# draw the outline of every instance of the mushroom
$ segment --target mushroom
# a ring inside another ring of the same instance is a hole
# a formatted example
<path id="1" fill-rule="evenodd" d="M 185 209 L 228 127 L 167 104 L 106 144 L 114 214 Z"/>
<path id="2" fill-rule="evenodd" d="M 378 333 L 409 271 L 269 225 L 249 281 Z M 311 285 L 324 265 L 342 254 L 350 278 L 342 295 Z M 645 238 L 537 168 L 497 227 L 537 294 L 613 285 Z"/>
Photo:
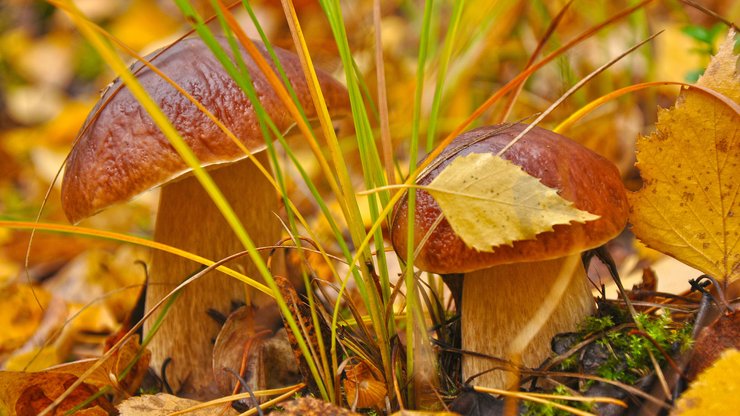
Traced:
<path id="1" fill-rule="evenodd" d="M 68 220 L 74 224 L 116 203 L 126 201 L 143 192 L 162 186 L 153 240 L 217 261 L 244 248 L 215 205 L 162 133 L 120 80 L 116 80 L 105 92 L 88 117 L 68 158 L 62 186 L 62 204 Z M 139 81 L 165 113 L 214 180 L 257 246 L 272 245 L 281 238 L 281 226 L 275 215 L 280 206 L 277 192 L 257 168 L 220 128 L 183 95 L 151 70 L 143 69 L 137 75 Z M 228 316 L 232 300 L 245 300 L 245 284 L 219 273 L 213 273 L 186 287 L 150 344 L 153 366 L 158 372 L 167 358 L 172 359 L 166 370 L 167 381 L 183 395 L 204 399 L 215 395 L 212 368 L 212 344 L 220 325 L 207 315 L 211 309 Z M 150 59 L 160 70 L 200 102 L 235 134 L 266 169 L 270 168 L 256 114 L 249 100 L 200 38 L 187 38 Z M 154 250 L 150 269 L 146 299 L 147 310 L 197 269 L 198 265 L 180 257 Z M 261 103 L 280 131 L 288 131 L 295 121 L 246 51 L 240 50 Z M 275 48 L 276 53 L 308 117 L 316 116 L 298 56 L 293 53 Z M 330 111 L 334 115 L 348 111 L 349 103 L 345 88 L 327 73 L 319 72 L 318 77 Z M 246 275 L 256 278 L 260 274 L 246 257 L 228 265 L 242 267 Z M 230 50 L 226 39 L 219 39 L 226 51 Z M 267 295 L 255 302 L 264 306 Z M 151 328 L 153 322 L 146 322 L 145 333 Z M 261 53 L 268 58 L 266 50 L 260 45 Z"/>
<path id="2" fill-rule="evenodd" d="M 598 220 L 554 226 L 552 231 L 540 233 L 535 238 L 493 248 L 493 252 L 479 252 L 468 247 L 444 218 L 433 230 L 434 223 L 442 213 L 438 205 L 429 193 L 417 189 L 414 232 L 415 246 L 430 232 L 428 240 L 419 252 L 414 264 L 419 269 L 445 276 L 448 280 L 463 274 L 461 319 L 463 349 L 501 358 L 510 356 L 509 344 L 526 325 L 546 298 L 567 259 L 585 250 L 599 246 L 619 234 L 626 224 L 628 208 L 625 192 L 619 173 L 611 162 L 565 137 L 536 126 L 505 152 L 502 157 L 514 163 L 580 209 L 600 216 Z M 550 355 L 550 340 L 557 333 L 575 330 L 580 322 L 593 311 L 594 303 L 585 271 L 581 262 L 576 260 L 577 265 L 562 298 L 544 325 L 522 353 L 521 359 L 524 366 L 535 367 Z M 417 182 L 421 185 L 429 184 L 455 157 L 475 153 L 497 153 L 522 131 L 527 125 L 516 124 L 482 127 L 460 135 L 432 162 L 428 171 Z M 408 221 L 408 206 L 405 197 L 395 206 L 392 228 L 392 243 L 397 253 L 405 259 Z M 501 364 L 472 354 L 463 357 L 463 375 L 467 378 Z M 507 373 L 500 371 L 490 371 L 476 378 L 476 384 L 499 388 L 506 387 Z"/>

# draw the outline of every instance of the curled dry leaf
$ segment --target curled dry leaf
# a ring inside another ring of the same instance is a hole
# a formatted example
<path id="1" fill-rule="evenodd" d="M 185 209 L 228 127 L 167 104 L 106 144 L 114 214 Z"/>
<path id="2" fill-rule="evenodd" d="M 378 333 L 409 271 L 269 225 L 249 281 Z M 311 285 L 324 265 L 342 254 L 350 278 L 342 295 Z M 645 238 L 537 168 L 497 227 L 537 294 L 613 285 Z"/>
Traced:
<path id="1" fill-rule="evenodd" d="M 682 91 L 673 108 L 659 110 L 655 133 L 639 138 L 637 144 L 637 163 L 644 183 L 642 189 L 630 196 L 630 219 L 635 235 L 648 246 L 671 256 L 718 279 L 729 282 L 737 279 L 740 272 L 740 183 L 740 115 L 731 106 L 704 92 L 690 89 Z M 697 84 L 715 91 L 740 104 L 740 73 L 736 69 L 738 56 L 733 54 L 734 33 L 732 31 Z"/>
<path id="2" fill-rule="evenodd" d="M 345 373 L 346 378 L 343 383 L 347 402 L 353 408 L 360 408 L 377 407 L 382 406 L 387 393 L 385 383 L 377 378 L 365 362 L 360 362 L 358 364 L 347 366 Z"/>
<path id="3" fill-rule="evenodd" d="M 242 306 L 230 314 L 218 335 L 215 342 L 213 352 L 213 366 L 214 378 L 220 395 L 230 395 L 238 380 L 229 369 L 239 374 L 243 365 L 245 366 L 244 375 L 251 391 L 266 389 L 265 369 L 262 363 L 262 347 L 264 334 L 257 335 L 252 331 L 247 331 L 249 321 L 254 319 L 247 306 Z M 249 404 L 254 407 L 254 402 Z"/>
<path id="4" fill-rule="evenodd" d="M 221 395 L 228 395 L 232 394 L 237 381 L 234 375 L 228 368 L 239 374 L 243 365 L 245 371 L 244 378 L 252 391 L 283 387 L 298 383 L 301 377 L 286 331 L 282 328 L 273 334 L 272 330 L 258 329 L 265 327 L 258 326 L 255 331 L 248 331 L 249 321 L 255 318 L 250 315 L 246 306 L 242 306 L 230 314 L 223 326 L 214 344 L 213 361 L 213 369 L 216 383 Z M 266 314 L 264 307 L 253 312 L 257 315 Z M 255 406 L 249 398 L 246 403 L 250 408 Z"/>
<path id="5" fill-rule="evenodd" d="M 470 247 L 482 252 L 493 252 L 497 246 L 510 245 L 515 241 L 533 239 L 540 233 L 553 230 L 553 225 L 596 220 L 598 216 L 575 208 L 572 203 L 559 196 L 556 190 L 546 186 L 513 163 L 490 154 L 471 154 L 457 157 L 425 189 L 434 197 L 456 234 Z"/>

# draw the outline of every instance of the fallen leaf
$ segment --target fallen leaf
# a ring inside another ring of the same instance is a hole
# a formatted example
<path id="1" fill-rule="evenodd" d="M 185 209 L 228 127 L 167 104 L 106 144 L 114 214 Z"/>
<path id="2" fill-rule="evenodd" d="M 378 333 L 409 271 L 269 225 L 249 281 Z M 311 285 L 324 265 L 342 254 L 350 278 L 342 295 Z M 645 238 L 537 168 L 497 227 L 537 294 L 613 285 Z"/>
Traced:
<path id="1" fill-rule="evenodd" d="M 0 362 L 9 354 L 24 344 L 36 331 L 44 316 L 44 310 L 47 306 L 51 298 L 49 293 L 40 288 L 22 284 L 11 284 L 0 288 L 0 308 L 3 312 L 0 317 Z"/>
<path id="2" fill-rule="evenodd" d="M 688 390 L 679 398 L 674 415 L 679 416 L 727 415 L 736 414 L 740 404 L 740 378 L 737 373 L 740 369 L 740 351 L 735 349 L 725 351 L 717 362 L 705 371 L 690 385 Z"/>
<path id="3" fill-rule="evenodd" d="M 559 196 L 556 191 L 544 185 L 537 179 L 529 175 L 512 162 L 490 154 L 474 154 L 456 157 L 425 189 L 434 197 L 452 228 L 468 246 L 479 251 L 492 252 L 496 246 L 511 245 L 515 241 L 533 239 L 540 233 L 553 230 L 553 225 L 596 220 L 598 216 L 575 208 L 572 203 Z"/>
<path id="4" fill-rule="evenodd" d="M 144 352 L 134 364 L 134 360 L 141 349 L 138 334 L 130 338 L 112 355 L 105 360 L 85 381 L 98 387 L 111 386 L 116 392 L 132 394 L 138 389 L 147 371 L 150 358 L 149 350 Z M 68 373 L 79 377 L 100 359 L 94 358 L 64 364 L 47 369 L 46 372 Z M 123 379 L 117 382 L 117 378 L 131 365 L 131 369 Z"/>
<path id="5" fill-rule="evenodd" d="M 345 397 L 349 406 L 353 408 L 359 408 L 382 407 L 387 393 L 387 389 L 385 383 L 373 374 L 370 366 L 365 361 L 345 367 L 345 378 L 343 384 L 345 393 Z"/>
<path id="6" fill-rule="evenodd" d="M 118 322 L 123 321 L 135 304 L 137 295 L 145 281 L 145 270 L 139 263 L 142 258 L 146 258 L 146 253 L 130 246 L 121 246 L 114 250 L 96 249 L 87 250 L 67 263 L 53 276 L 44 282 L 43 287 L 49 291 L 71 303 L 86 305 L 87 309 L 102 308 L 111 316 L 106 317 L 103 311 L 97 312 L 99 318 L 103 318 L 98 323 L 92 320 L 76 319 L 74 323 L 82 330 L 99 332 L 114 329 Z"/>
<path id="7" fill-rule="evenodd" d="M 360 414 L 337 406 L 319 399 L 311 397 L 303 397 L 282 403 L 280 405 L 282 410 L 271 412 L 270 415 L 287 416 L 359 416 Z"/>
<path id="8" fill-rule="evenodd" d="M 12 352 L 2 365 L 2 370 L 17 371 L 32 371 L 44 369 L 63 362 L 67 359 L 72 348 L 73 338 L 78 332 L 69 325 L 64 326 L 69 314 L 69 309 L 67 304 L 57 296 L 53 296 L 45 305 L 43 316 L 32 336 L 27 341 Z"/>
<path id="9" fill-rule="evenodd" d="M 213 366 L 215 382 L 220 394 L 225 395 L 231 394 L 238 380 L 231 371 L 242 375 L 250 390 L 254 391 L 266 389 L 266 373 L 262 355 L 265 331 L 261 331 L 257 334 L 252 331 L 246 330 L 250 324 L 253 326 L 254 315 L 247 306 L 242 306 L 230 314 L 219 332 L 213 347 Z M 252 408 L 254 404 L 251 399 L 247 401 Z M 240 373 L 243 365 L 245 369 Z"/>
<path id="10" fill-rule="evenodd" d="M 740 272 L 740 201 L 738 194 L 740 190 L 740 140 L 738 134 L 740 115 L 726 104 L 703 92 L 689 89 L 683 91 L 672 109 L 659 109 L 656 130 L 652 135 L 639 138 L 637 144 L 637 163 L 643 179 L 643 188 L 630 196 L 630 219 L 635 235 L 648 246 L 671 256 L 716 278 L 727 281 L 735 280 Z M 740 73 L 736 72 L 737 55 L 733 55 L 734 34 L 732 31 L 697 84 L 715 91 L 740 104 Z"/>
<path id="11" fill-rule="evenodd" d="M 14 411 L 8 413 L 20 416 L 35 416 L 47 407 L 68 388 L 73 384 L 77 377 L 71 374 L 43 372 L 33 373 L 20 373 L 16 375 L 10 375 L 10 372 L 1 372 L 0 377 L 0 411 L 4 405 L 6 409 Z M 66 412 L 86 401 L 96 392 L 97 388 L 87 383 L 83 383 L 61 402 L 50 415 L 62 415 Z M 78 414 L 101 415 L 108 415 L 107 409 L 113 408 L 104 398 L 100 397 L 84 407 L 84 413 L 74 413 Z"/>
<path id="12" fill-rule="evenodd" d="M 7 409 L 15 409 L 18 414 L 35 415 L 55 400 L 81 375 L 99 360 L 97 359 L 88 359 L 61 365 L 37 372 L 7 371 L 0 371 L 0 415 L 3 405 Z M 132 337 L 119 351 L 108 358 L 69 396 L 63 402 L 56 414 L 61 414 L 85 400 L 102 387 L 111 387 L 114 399 L 135 392 L 139 387 L 147 370 L 149 359 L 149 352 L 144 353 L 133 366 L 131 370 L 123 380 L 117 382 L 117 378 L 132 361 L 140 349 L 138 337 Z M 105 408 L 110 407 L 107 401 L 93 402 L 96 407 Z M 20 408 L 34 410 L 30 413 L 19 413 Z"/>
<path id="13" fill-rule="evenodd" d="M 250 314 L 246 306 L 242 306 L 231 313 L 222 327 L 215 341 L 213 351 L 213 370 L 217 387 L 222 395 L 232 394 L 237 381 L 234 375 L 229 369 L 239 373 L 242 366 L 242 361 L 246 358 L 244 379 L 253 391 L 282 387 L 299 383 L 301 376 L 285 328 L 281 329 L 273 334 L 271 330 L 265 330 L 259 323 L 262 316 L 272 314 L 274 309 L 270 306 L 259 308 Z M 247 331 L 251 320 L 257 320 L 256 331 Z M 250 405 L 253 400 L 247 399 L 242 401 Z"/>
<path id="14" fill-rule="evenodd" d="M 686 370 L 686 374 L 687 380 L 692 381 L 702 372 L 716 361 L 726 349 L 740 349 L 740 312 L 734 312 L 729 314 L 722 314 L 718 319 L 708 326 L 702 329 L 695 342 L 691 359 Z"/>
<path id="15" fill-rule="evenodd" d="M 154 395 L 147 395 L 129 398 L 117 406 L 121 416 L 165 416 L 175 412 L 185 410 L 197 405 L 201 404 L 201 402 L 189 399 L 181 398 L 167 394 L 162 393 Z M 206 416 L 216 414 L 226 416 L 230 416 L 239 414 L 230 406 L 218 405 L 186 413 L 191 416 Z"/>

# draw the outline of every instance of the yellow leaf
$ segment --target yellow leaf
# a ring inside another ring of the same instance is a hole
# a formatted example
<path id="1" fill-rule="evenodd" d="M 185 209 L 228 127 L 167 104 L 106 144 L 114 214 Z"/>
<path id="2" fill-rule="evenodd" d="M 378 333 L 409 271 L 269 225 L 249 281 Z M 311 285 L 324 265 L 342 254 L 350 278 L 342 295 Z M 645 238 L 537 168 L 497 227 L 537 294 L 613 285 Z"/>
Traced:
<path id="1" fill-rule="evenodd" d="M 497 246 L 510 245 L 515 241 L 533 239 L 540 233 L 553 230 L 552 225 L 595 220 L 600 216 L 576 209 L 572 203 L 559 196 L 555 190 L 547 187 L 513 163 L 491 154 L 472 154 L 455 158 L 425 189 L 434 197 L 452 228 L 468 246 L 479 251 L 492 252 Z"/>
<path id="2" fill-rule="evenodd" d="M 704 92 L 691 89 L 682 92 L 675 105 L 669 110 L 659 110 L 656 131 L 649 136 L 639 138 L 637 145 L 637 164 L 644 182 L 642 189 L 629 196 L 633 232 L 647 245 L 719 279 L 730 281 L 735 280 L 740 270 L 740 180 L 740 137 L 738 133 L 740 115 L 726 104 Z M 740 76 L 735 70 L 738 57 L 732 54 L 735 33 L 731 33 L 697 85 L 714 90 L 736 102 L 740 102 Z"/>
<path id="3" fill-rule="evenodd" d="M 740 350 L 732 349 L 724 352 L 719 360 L 704 372 L 692 383 L 687 391 L 680 397 L 674 414 L 682 416 L 707 415 L 726 415 L 735 414 L 740 406 L 740 379 L 737 375 L 740 370 Z"/>
<path id="4" fill-rule="evenodd" d="M 0 359 L 25 343 L 35 332 L 44 315 L 44 309 L 48 304 L 51 297 L 49 293 L 40 288 L 22 284 L 10 284 L 0 289 L 0 310 L 4 311 L 0 315 Z"/>

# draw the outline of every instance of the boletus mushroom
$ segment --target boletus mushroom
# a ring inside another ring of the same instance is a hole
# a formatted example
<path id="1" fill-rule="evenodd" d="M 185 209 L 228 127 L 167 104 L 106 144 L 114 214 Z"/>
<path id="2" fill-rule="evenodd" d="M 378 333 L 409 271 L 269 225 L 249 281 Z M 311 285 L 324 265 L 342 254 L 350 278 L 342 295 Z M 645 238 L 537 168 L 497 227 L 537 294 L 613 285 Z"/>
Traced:
<path id="1" fill-rule="evenodd" d="M 547 186 L 555 189 L 561 197 L 573 203 L 576 208 L 599 216 L 597 220 L 554 226 L 552 231 L 540 233 L 535 238 L 493 248 L 493 252 L 480 252 L 468 247 L 445 219 L 432 229 L 442 212 L 433 197 L 423 190 L 417 190 L 414 232 L 415 246 L 430 232 L 429 238 L 419 252 L 414 264 L 417 268 L 452 278 L 463 275 L 461 316 L 463 349 L 501 358 L 509 358 L 509 344 L 525 326 L 548 294 L 567 258 L 603 244 L 620 233 L 626 224 L 628 208 L 625 192 L 619 173 L 612 163 L 570 139 L 536 126 L 501 155 Z M 594 302 L 582 263 L 577 260 L 577 266 L 560 301 L 542 328 L 522 353 L 521 359 L 524 366 L 537 367 L 550 353 L 551 338 L 557 333 L 575 330 L 580 322 L 593 311 Z M 495 155 L 522 131 L 527 125 L 516 124 L 483 127 L 465 133 L 455 138 L 417 182 L 421 185 L 429 184 L 455 157 L 475 153 L 490 153 Z M 403 198 L 395 207 L 392 228 L 392 242 L 396 251 L 405 258 L 408 221 L 407 199 Z M 501 365 L 495 361 L 467 354 L 463 359 L 463 376 L 467 378 Z M 506 387 L 507 373 L 503 371 L 488 371 L 475 380 L 475 384 L 499 388 Z"/>
<path id="2" fill-rule="evenodd" d="M 69 221 L 75 223 L 113 204 L 126 201 L 143 192 L 162 186 L 153 239 L 216 261 L 245 249 L 188 167 L 148 115 L 120 80 L 115 80 L 103 95 L 88 117 L 68 158 L 62 188 L 62 204 Z M 182 94 L 152 71 L 143 68 L 136 77 L 170 120 L 217 184 L 257 246 L 272 245 L 281 238 L 278 194 L 260 171 L 219 127 Z M 245 284 L 220 273 L 212 273 L 187 287 L 170 312 L 150 345 L 153 366 L 157 371 L 169 357 L 166 374 L 169 384 L 182 395 L 204 399 L 213 395 L 212 344 L 220 325 L 208 316 L 210 308 L 228 316 L 232 300 L 245 300 Z M 159 69 L 214 114 L 256 157 L 269 171 L 270 167 L 255 111 L 248 98 L 227 73 L 205 44 L 198 38 L 186 38 L 157 55 L 153 54 L 148 57 Z M 148 309 L 200 267 L 178 256 L 154 250 L 149 275 L 146 303 Z M 246 51 L 240 50 L 262 105 L 280 130 L 287 131 L 295 123 L 289 112 Z M 276 48 L 276 53 L 308 117 L 316 115 L 298 56 L 293 53 Z M 334 115 L 348 112 L 349 104 L 346 89 L 328 74 L 319 71 L 318 78 L 330 111 Z M 228 265 L 240 264 L 249 277 L 259 277 L 256 268 L 245 258 Z M 230 51 L 227 41 L 220 39 L 223 49 Z M 271 62 L 264 48 L 258 44 L 263 55 Z M 145 332 L 152 326 L 148 320 Z"/>

